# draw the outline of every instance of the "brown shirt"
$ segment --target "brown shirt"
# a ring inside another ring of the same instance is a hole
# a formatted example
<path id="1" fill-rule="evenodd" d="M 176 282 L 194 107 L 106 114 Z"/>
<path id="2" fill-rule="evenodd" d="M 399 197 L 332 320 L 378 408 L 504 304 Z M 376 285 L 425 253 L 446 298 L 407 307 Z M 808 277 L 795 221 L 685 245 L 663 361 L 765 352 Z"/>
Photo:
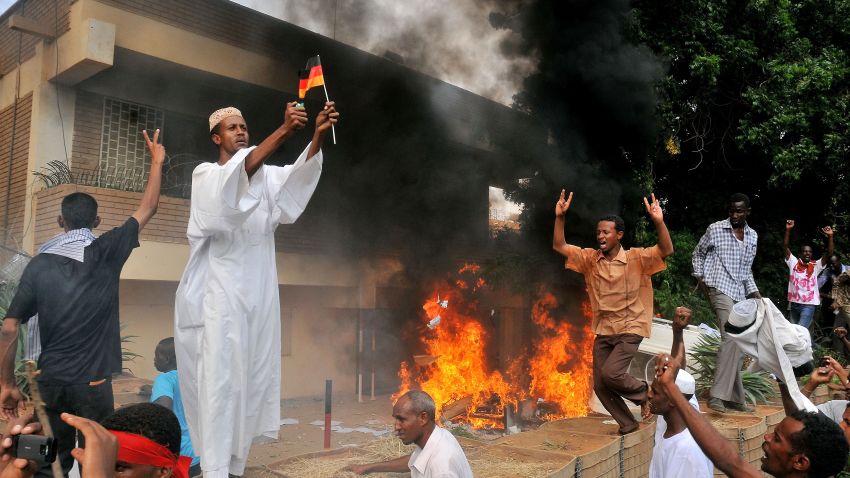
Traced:
<path id="1" fill-rule="evenodd" d="M 653 291 L 650 276 L 667 268 L 658 247 L 621 249 L 613 260 L 607 261 L 600 250 L 567 245 L 567 257 L 564 267 L 584 275 L 593 313 L 592 328 L 596 335 L 612 335 L 629 333 L 649 337 L 651 330 L 653 310 Z"/>

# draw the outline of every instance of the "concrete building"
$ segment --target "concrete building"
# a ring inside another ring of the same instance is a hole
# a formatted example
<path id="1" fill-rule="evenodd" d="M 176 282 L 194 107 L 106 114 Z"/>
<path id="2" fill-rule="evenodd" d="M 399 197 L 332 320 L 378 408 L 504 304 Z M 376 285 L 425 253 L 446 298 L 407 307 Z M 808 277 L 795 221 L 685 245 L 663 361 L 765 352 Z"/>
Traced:
<path id="1" fill-rule="evenodd" d="M 349 229 L 336 199 L 349 188 L 395 191 L 400 181 L 409 181 L 412 194 L 428 194 L 417 189 L 416 175 L 443 168 L 467 184 L 445 199 L 448 210 L 464 196 L 464 211 L 480 211 L 467 218 L 464 235 L 471 252 L 487 239 L 487 182 L 498 183 L 502 164 L 519 154 L 534 154 L 534 148 L 545 144 L 545 134 L 520 113 L 387 60 L 224 0 L 19 0 L 0 19 L 0 225 L 6 230 L 5 244 L 31 253 L 60 230 L 55 222 L 61 198 L 73 191 L 85 191 L 98 198 L 102 223 L 96 235 L 122 223 L 139 202 L 149 162 L 140 130 L 162 128 L 169 159 L 159 212 L 143 231 L 140 245 L 123 270 L 121 289 L 121 320 L 127 335 L 137 336 L 125 346 L 142 357 L 124 365 L 140 377 L 153 378 L 153 349 L 158 340 L 173 334 L 173 300 L 188 254 L 186 231 L 191 170 L 201 161 L 214 159 L 216 152 L 208 138 L 207 115 L 226 104 L 239 107 L 247 118 L 255 145 L 282 122 L 283 105 L 297 96 L 297 71 L 308 57 L 321 52 L 330 91 L 345 116 L 337 131 L 338 146 L 325 145 L 326 165 L 320 185 L 305 215 L 294 225 L 277 228 L 277 261 L 282 310 L 283 397 L 295 397 L 322 394 L 325 378 L 334 378 L 336 390 L 355 391 L 356 373 L 365 367 L 365 356 L 357 350 L 358 331 L 379 317 L 391 322 L 400 310 L 398 291 L 413 285 L 396 283 L 393 275 L 405 266 L 396 241 L 353 254 L 345 245 L 359 232 Z M 421 118 L 432 118 L 441 127 L 428 133 L 440 156 L 365 180 L 372 154 L 384 158 L 406 139 L 381 137 L 395 120 L 422 130 Z M 399 349 L 389 344 L 384 358 L 372 358 L 380 369 L 378 389 L 391 390 Z M 287 143 L 276 156 L 275 163 L 291 162 L 310 138 L 306 132 Z M 522 303 L 509 298 L 498 301 L 519 322 Z M 379 214 L 383 203 L 377 199 L 373 206 L 360 201 L 358 214 Z M 306 105 L 313 117 L 324 98 L 312 90 Z M 446 211 L 425 211 L 419 221 L 439 221 Z"/>

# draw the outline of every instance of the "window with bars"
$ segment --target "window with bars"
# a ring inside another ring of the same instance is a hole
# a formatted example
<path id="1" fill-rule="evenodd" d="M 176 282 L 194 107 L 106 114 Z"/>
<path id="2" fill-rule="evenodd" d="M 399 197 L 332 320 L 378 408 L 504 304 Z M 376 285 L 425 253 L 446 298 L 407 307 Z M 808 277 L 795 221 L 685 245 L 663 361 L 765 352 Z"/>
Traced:
<path id="1" fill-rule="evenodd" d="M 157 128 L 164 129 L 164 110 L 112 98 L 104 98 L 101 143 L 97 183 L 101 187 L 132 191 L 142 191 L 146 183 L 150 165 L 150 156 L 140 131 L 146 128 L 150 134 Z"/>

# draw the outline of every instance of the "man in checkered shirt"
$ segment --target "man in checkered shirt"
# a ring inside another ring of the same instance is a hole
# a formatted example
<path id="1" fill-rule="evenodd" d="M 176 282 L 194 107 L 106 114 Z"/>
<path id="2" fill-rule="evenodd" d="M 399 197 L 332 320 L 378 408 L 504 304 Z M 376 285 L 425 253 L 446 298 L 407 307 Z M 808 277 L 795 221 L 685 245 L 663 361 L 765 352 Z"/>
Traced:
<path id="1" fill-rule="evenodd" d="M 747 298 L 762 298 L 752 276 L 752 265 L 756 254 L 758 234 L 748 226 L 746 220 L 751 211 L 749 198 L 743 194 L 738 193 L 731 196 L 728 203 L 728 218 L 710 225 L 694 250 L 692 259 L 693 275 L 698 281 L 698 285 L 708 298 L 719 322 L 721 337 L 713 386 L 710 392 L 709 408 L 723 413 L 728 409 L 740 411 L 753 411 L 747 406 L 740 372 L 744 356 L 735 344 L 727 339 L 724 327 L 734 304 Z"/>

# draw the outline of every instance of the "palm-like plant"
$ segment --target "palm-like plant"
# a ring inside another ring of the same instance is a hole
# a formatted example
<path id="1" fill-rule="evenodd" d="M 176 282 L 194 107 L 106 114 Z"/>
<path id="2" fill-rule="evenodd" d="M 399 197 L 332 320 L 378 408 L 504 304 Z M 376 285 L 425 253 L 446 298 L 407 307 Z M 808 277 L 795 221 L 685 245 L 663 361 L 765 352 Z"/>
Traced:
<path id="1" fill-rule="evenodd" d="M 717 353 L 720 345 L 720 336 L 703 334 L 697 344 L 691 348 L 688 354 L 690 363 L 694 372 L 698 396 L 707 396 L 712 386 L 716 368 Z M 747 401 L 753 403 L 770 403 L 770 399 L 776 397 L 776 392 L 773 386 L 773 381 L 767 373 L 761 371 L 755 372 L 744 370 L 741 375 Z"/>
<path id="2" fill-rule="evenodd" d="M 133 373 L 131 369 L 125 365 L 129 362 L 133 362 L 137 358 L 141 357 L 143 356 L 130 350 L 123 345 L 133 343 L 135 338 L 139 337 L 135 335 L 123 335 L 123 332 L 127 324 L 121 324 L 120 329 L 122 332 L 120 339 L 122 346 L 122 369 L 132 374 Z"/>

